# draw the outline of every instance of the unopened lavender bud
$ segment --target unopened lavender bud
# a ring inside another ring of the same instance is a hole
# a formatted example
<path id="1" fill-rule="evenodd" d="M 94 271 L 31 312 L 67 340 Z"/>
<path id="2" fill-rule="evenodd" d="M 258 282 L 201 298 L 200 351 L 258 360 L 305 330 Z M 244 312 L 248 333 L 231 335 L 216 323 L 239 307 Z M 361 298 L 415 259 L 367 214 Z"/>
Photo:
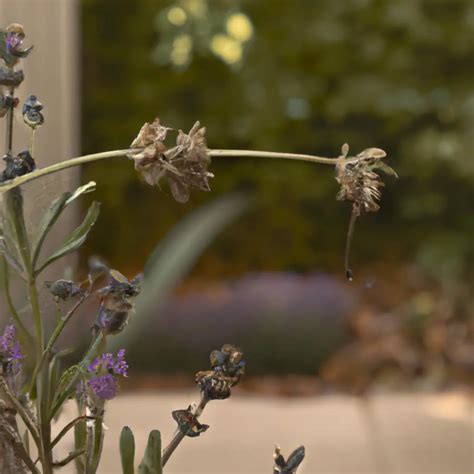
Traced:
<path id="1" fill-rule="evenodd" d="M 24 123 L 33 129 L 44 124 L 44 117 L 42 113 L 43 105 L 37 98 L 35 95 L 30 95 L 26 101 L 23 106 L 22 112 Z"/>
<path id="2" fill-rule="evenodd" d="M 79 287 L 75 282 L 67 280 L 62 279 L 52 282 L 46 280 L 45 285 L 49 291 L 54 297 L 56 301 L 62 300 L 64 301 L 69 299 L 83 294 L 85 290 Z"/>

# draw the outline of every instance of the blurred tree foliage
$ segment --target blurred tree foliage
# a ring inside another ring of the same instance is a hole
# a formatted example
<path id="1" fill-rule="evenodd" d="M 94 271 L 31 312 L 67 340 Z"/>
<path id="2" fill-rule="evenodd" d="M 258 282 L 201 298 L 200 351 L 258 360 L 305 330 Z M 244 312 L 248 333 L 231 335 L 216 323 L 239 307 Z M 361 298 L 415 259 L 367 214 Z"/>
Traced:
<path id="1" fill-rule="evenodd" d="M 472 208 L 474 201 L 474 164 L 473 147 L 474 113 L 474 3 L 470 0 L 300 0 L 296 1 L 154 0 L 82 0 L 83 54 L 83 152 L 127 147 L 142 124 L 158 115 L 166 125 L 187 130 L 198 118 L 207 128 L 210 148 L 242 148 L 299 152 L 335 156 L 346 141 L 354 153 L 372 145 L 388 150 L 389 162 L 401 177 L 387 184 L 380 213 L 361 218 L 355 235 L 353 265 L 356 271 L 368 273 L 378 261 L 387 270 L 415 260 L 437 277 L 458 280 L 472 270 L 474 223 Z M 86 251 L 103 254 L 118 267 L 137 272 L 155 243 L 190 209 L 215 196 L 238 188 L 257 194 L 257 205 L 249 215 L 230 228 L 207 253 L 195 271 L 201 277 L 218 277 L 241 274 L 251 270 L 342 271 L 342 255 L 350 206 L 335 201 L 337 188 L 332 169 L 301 163 L 246 159 L 215 159 L 212 195 L 195 194 L 189 205 L 175 204 L 168 191 L 164 194 L 139 182 L 127 160 L 103 162 L 88 166 L 84 174 L 100 183 L 95 197 L 104 202 L 103 214 Z"/>

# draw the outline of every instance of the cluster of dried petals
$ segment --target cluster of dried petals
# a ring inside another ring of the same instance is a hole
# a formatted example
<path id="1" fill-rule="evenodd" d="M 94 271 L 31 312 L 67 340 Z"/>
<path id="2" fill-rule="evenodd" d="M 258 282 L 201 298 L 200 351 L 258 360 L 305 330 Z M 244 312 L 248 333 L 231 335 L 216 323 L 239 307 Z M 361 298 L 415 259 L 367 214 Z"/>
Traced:
<path id="1" fill-rule="evenodd" d="M 35 95 L 30 95 L 23 105 L 22 112 L 23 119 L 26 125 L 33 129 L 44 124 L 44 116 L 42 112 L 43 108 L 43 104 L 39 101 Z"/>
<path id="2" fill-rule="evenodd" d="M 46 281 L 45 284 L 46 287 L 54 298 L 57 303 L 60 300 L 66 301 L 67 300 L 84 294 L 85 290 L 80 287 L 73 281 L 62 279 L 54 281 Z"/>
<path id="3" fill-rule="evenodd" d="M 378 211 L 380 207 L 378 203 L 381 196 L 381 189 L 384 185 L 376 171 L 381 170 L 389 174 L 396 175 L 393 169 L 387 165 L 381 160 L 387 155 L 384 150 L 377 148 L 373 148 L 365 149 L 355 157 L 346 157 L 350 147 L 345 143 L 342 148 L 342 155 L 340 156 L 336 165 L 336 178 L 341 187 L 337 197 L 338 200 L 345 200 L 353 202 L 353 211 L 359 216 L 362 212 L 374 212 Z"/>
<path id="4" fill-rule="evenodd" d="M 212 370 L 206 371 L 201 371 L 196 374 L 196 381 L 205 397 L 211 400 L 222 399 L 228 398 L 231 394 L 231 388 L 239 383 L 244 373 L 245 367 L 245 361 L 242 361 L 243 353 L 230 344 L 225 344 L 220 351 L 216 350 L 211 353 L 210 357 Z"/>
<path id="5" fill-rule="evenodd" d="M 26 58 L 33 48 L 32 46 L 24 50 L 23 45 L 25 34 L 23 26 L 16 23 L 12 23 L 4 30 L 0 30 L 0 56 L 4 61 L 7 67 L 13 68 L 21 58 Z"/>
<path id="6" fill-rule="evenodd" d="M 168 181 L 172 194 L 177 202 L 188 202 L 191 189 L 209 191 L 209 178 L 214 176 L 207 171 L 210 163 L 210 158 L 205 137 L 206 129 L 196 122 L 188 134 L 179 129 L 175 147 L 167 148 L 164 142 L 170 128 L 162 126 L 158 118 L 152 123 L 146 123 L 130 146 L 135 150 L 128 155 L 135 162 L 135 168 L 144 178 L 149 185 L 159 185 L 162 178 Z"/>

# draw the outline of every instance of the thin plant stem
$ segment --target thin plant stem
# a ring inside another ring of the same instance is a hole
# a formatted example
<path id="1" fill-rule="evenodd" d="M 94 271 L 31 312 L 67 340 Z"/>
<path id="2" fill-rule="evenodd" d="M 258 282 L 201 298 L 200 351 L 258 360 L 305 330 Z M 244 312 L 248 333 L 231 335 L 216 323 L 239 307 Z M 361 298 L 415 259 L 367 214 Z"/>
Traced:
<path id="1" fill-rule="evenodd" d="M 98 468 L 102 451 L 104 434 L 103 429 L 103 424 L 104 410 L 100 414 L 94 418 L 92 423 L 87 428 L 88 433 L 87 436 L 88 439 L 87 444 L 87 456 L 85 474 L 95 474 Z"/>
<path id="2" fill-rule="evenodd" d="M 44 362 L 47 357 L 50 353 L 54 345 L 61 334 L 64 328 L 81 305 L 90 295 L 90 289 L 79 298 L 79 299 L 69 311 L 62 317 L 60 319 L 58 323 L 54 329 L 48 341 L 40 359 L 36 365 L 32 376 L 31 381 L 30 387 L 32 387 L 35 381 L 36 377 Z"/>
<path id="3" fill-rule="evenodd" d="M 54 439 L 51 444 L 51 449 L 55 447 L 64 436 L 77 424 L 84 421 L 91 420 L 95 420 L 95 418 L 96 417 L 83 415 L 75 418 L 66 425 L 64 427 L 60 432 Z"/>
<path id="4" fill-rule="evenodd" d="M 0 193 L 7 191 L 44 176 L 55 173 L 62 170 L 92 162 L 112 158 L 117 158 L 126 156 L 129 153 L 134 151 L 134 149 L 125 149 L 123 150 L 117 150 L 104 152 L 82 156 L 68 160 L 40 169 L 34 171 L 6 182 L 0 185 Z"/>
<path id="5" fill-rule="evenodd" d="M 107 159 L 124 157 L 129 154 L 141 150 L 139 147 L 138 149 L 126 149 L 109 151 L 76 157 L 32 172 L 0 184 L 0 193 L 7 191 L 44 176 L 73 167 L 96 161 Z M 286 159 L 304 161 L 335 166 L 340 158 L 330 158 L 310 155 L 248 150 L 230 150 L 210 149 L 208 154 L 212 157 L 246 157 Z"/>
<path id="6" fill-rule="evenodd" d="M 61 467 L 65 466 L 75 459 L 83 454 L 84 454 L 85 450 L 81 448 L 81 450 L 74 451 L 70 453 L 67 457 L 60 461 L 54 461 L 53 463 L 53 467 Z"/>
<path id="7" fill-rule="evenodd" d="M 12 86 L 9 90 L 9 95 L 11 98 L 12 104 L 7 113 L 6 122 L 6 137 L 5 141 L 6 149 L 6 155 L 10 155 L 12 153 L 13 143 L 13 130 L 14 108 L 13 104 L 14 102 L 14 89 Z"/>
<path id="8" fill-rule="evenodd" d="M 209 149 L 209 153 L 211 157 L 248 157 L 261 158 L 282 159 L 304 161 L 321 164 L 331 165 L 335 165 L 338 159 L 339 158 L 331 158 L 305 154 L 285 153 L 264 151 L 246 150 Z"/>
<path id="9" fill-rule="evenodd" d="M 16 324 L 19 328 L 28 341 L 32 342 L 32 337 L 23 322 L 14 304 L 10 289 L 9 271 L 5 256 L 3 255 L 1 259 L 3 270 L 3 284 L 5 297 L 9 311 Z"/>
<path id="10" fill-rule="evenodd" d="M 346 242 L 344 263 L 346 275 L 346 277 L 349 281 L 353 281 L 353 273 L 351 268 L 349 264 L 351 248 L 355 227 L 356 220 L 359 216 L 359 211 L 353 208 L 351 214 L 347 235 Z"/>
<path id="11" fill-rule="evenodd" d="M 180 430 L 178 430 L 171 441 L 168 445 L 164 450 L 162 454 L 162 467 L 164 467 L 174 452 L 181 442 L 185 437 L 185 434 Z M 194 415 L 198 418 L 203 412 L 205 407 L 210 400 L 204 393 L 202 393 L 200 402 L 193 412 Z"/>
<path id="12" fill-rule="evenodd" d="M 36 127 L 32 127 L 31 131 L 30 142 L 29 151 L 31 156 L 34 158 L 34 149 L 36 133 Z"/>

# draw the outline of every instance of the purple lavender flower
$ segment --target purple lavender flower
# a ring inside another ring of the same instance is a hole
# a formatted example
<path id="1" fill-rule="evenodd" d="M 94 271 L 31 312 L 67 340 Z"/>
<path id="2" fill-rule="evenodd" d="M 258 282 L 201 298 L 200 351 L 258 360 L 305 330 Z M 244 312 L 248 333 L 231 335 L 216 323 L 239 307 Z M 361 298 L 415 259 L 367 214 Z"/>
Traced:
<path id="1" fill-rule="evenodd" d="M 115 374 L 120 375 L 127 377 L 128 375 L 128 368 L 129 368 L 128 364 L 125 359 L 125 348 L 124 350 L 123 348 L 118 351 L 117 356 L 117 360 L 114 365 L 114 369 Z"/>
<path id="2" fill-rule="evenodd" d="M 112 353 L 105 353 L 100 356 L 93 361 L 89 366 L 88 371 L 92 373 L 97 373 L 101 371 L 107 371 L 113 375 L 118 375 L 126 377 L 128 376 L 128 365 L 125 359 L 125 349 L 120 349 L 117 354 L 116 359 Z"/>
<path id="3" fill-rule="evenodd" d="M 88 381 L 88 386 L 97 397 L 103 400 L 110 400 L 114 398 L 117 394 L 118 390 L 118 383 L 116 378 L 112 374 L 108 373 L 107 374 L 95 377 L 94 377 Z"/>
<path id="4" fill-rule="evenodd" d="M 20 360 L 24 358 L 21 348 L 17 341 L 15 341 L 16 329 L 14 325 L 9 325 L 5 328 L 3 336 L 0 336 L 0 360 L 10 365 L 14 364 L 18 367 L 21 365 Z"/>
<path id="5" fill-rule="evenodd" d="M 111 353 L 104 353 L 90 364 L 88 368 L 88 372 L 93 375 L 87 383 L 88 387 L 95 396 L 103 400 L 110 400 L 116 396 L 119 387 L 117 378 L 120 376 L 127 377 L 128 373 L 128 365 L 125 359 L 125 349 L 120 349 L 118 352 L 116 357 Z"/>

